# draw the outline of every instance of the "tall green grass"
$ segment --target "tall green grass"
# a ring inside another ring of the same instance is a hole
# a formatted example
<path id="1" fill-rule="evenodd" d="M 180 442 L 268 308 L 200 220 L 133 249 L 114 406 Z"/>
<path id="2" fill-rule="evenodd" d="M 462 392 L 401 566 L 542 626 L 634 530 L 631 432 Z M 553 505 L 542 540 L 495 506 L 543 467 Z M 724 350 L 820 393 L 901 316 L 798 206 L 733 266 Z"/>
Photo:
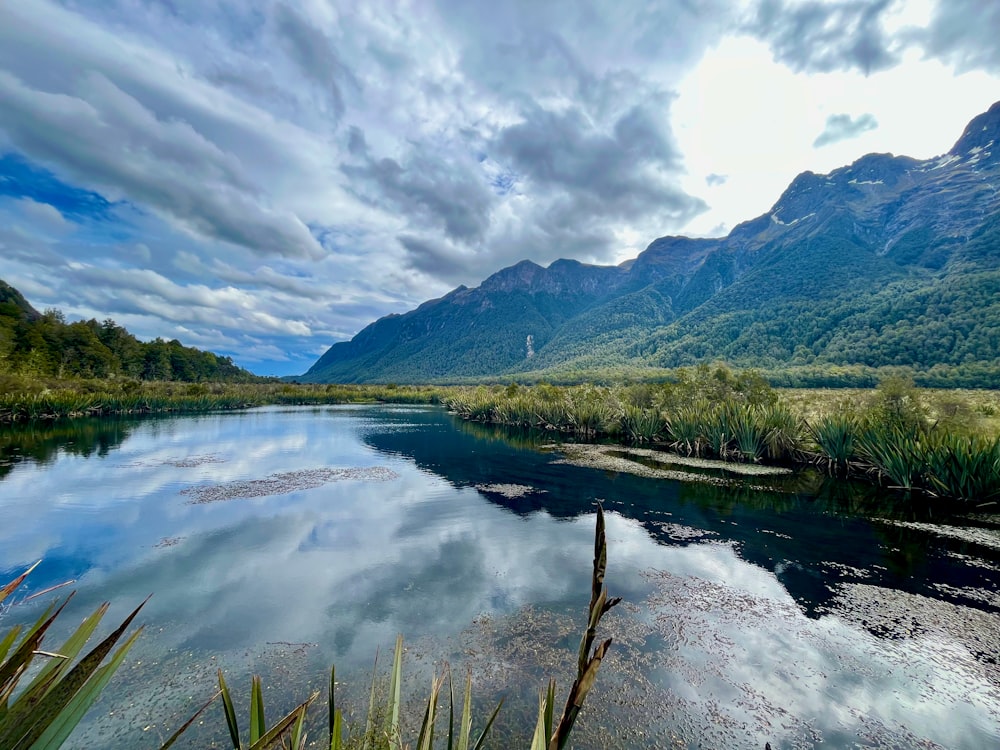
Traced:
<path id="1" fill-rule="evenodd" d="M 955 422 L 936 425 L 930 421 L 920 396 L 909 382 L 894 377 L 872 393 L 865 408 L 827 414 L 806 422 L 757 376 L 728 374 L 720 369 L 699 370 L 677 383 L 613 387 L 555 387 L 551 386 L 456 389 L 443 399 L 450 410 L 467 420 L 564 432 L 588 439 L 615 438 L 634 443 L 649 443 L 690 456 L 706 456 L 730 461 L 775 462 L 790 465 L 818 465 L 833 475 L 866 477 L 907 494 L 920 493 L 969 505 L 983 505 L 997 501 L 997 439 L 965 431 Z"/>
<path id="2" fill-rule="evenodd" d="M 808 426 L 809 435 L 817 450 L 817 462 L 824 466 L 829 472 L 842 476 L 847 476 L 851 460 L 855 457 L 855 441 L 859 428 L 858 422 L 850 416 L 833 415 L 820 418 L 817 422 Z"/>
<path id="3" fill-rule="evenodd" d="M 968 502 L 985 503 L 995 501 L 1000 495 L 1000 438 L 989 439 L 978 435 L 969 436 L 944 433 L 933 437 L 928 443 L 924 459 L 927 465 L 926 472 L 931 491 L 940 495 Z"/>

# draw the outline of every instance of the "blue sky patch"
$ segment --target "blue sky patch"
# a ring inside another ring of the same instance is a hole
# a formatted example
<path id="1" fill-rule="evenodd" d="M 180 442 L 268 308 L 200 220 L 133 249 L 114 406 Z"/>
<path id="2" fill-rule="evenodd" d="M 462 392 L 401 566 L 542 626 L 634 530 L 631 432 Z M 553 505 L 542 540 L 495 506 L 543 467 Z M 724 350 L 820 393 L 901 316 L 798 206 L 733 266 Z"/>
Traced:
<path id="1" fill-rule="evenodd" d="M 112 220 L 111 211 L 114 205 L 96 192 L 74 187 L 62 181 L 51 172 L 14 153 L 0 155 L 0 196 L 9 196 L 15 198 L 29 198 L 37 202 L 51 205 L 60 211 L 66 217 L 77 221 L 89 219 Z"/>

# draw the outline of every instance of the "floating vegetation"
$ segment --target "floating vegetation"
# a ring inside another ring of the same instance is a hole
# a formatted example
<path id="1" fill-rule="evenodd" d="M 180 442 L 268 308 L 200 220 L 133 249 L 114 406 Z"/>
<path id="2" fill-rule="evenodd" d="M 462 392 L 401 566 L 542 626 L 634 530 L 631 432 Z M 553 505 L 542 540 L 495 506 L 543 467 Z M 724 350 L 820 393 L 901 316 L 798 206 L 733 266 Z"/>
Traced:
<path id="1" fill-rule="evenodd" d="M 962 599 L 980 604 L 986 605 L 996 610 L 1000 610 L 1000 592 L 972 587 L 958 587 L 939 582 L 931 584 L 931 588 L 951 599 Z"/>
<path id="2" fill-rule="evenodd" d="M 860 583 L 838 584 L 836 598 L 822 609 L 881 637 L 899 640 L 903 639 L 944 637 L 965 647 L 961 649 L 931 649 L 930 657 L 945 670 L 954 670 L 956 663 L 962 663 L 971 673 L 984 673 L 992 684 L 992 699 L 1000 703 L 1000 663 L 996 660 L 1000 650 L 1000 632 L 996 614 L 898 590 Z M 964 686 L 956 684 L 956 691 L 964 690 Z M 967 694 L 960 697 L 966 701 Z"/>
<path id="3" fill-rule="evenodd" d="M 162 464 L 172 466 L 176 468 L 193 468 L 208 464 L 214 464 L 225 463 L 226 460 L 214 454 L 207 454 L 199 456 L 193 456 L 177 460 L 165 460 Z"/>
<path id="4" fill-rule="evenodd" d="M 527 485 L 494 483 L 495 484 L 478 484 L 474 487 L 481 492 L 500 495 L 509 499 L 515 499 L 524 497 L 531 494 L 539 494 L 547 492 Z"/>
<path id="5" fill-rule="evenodd" d="M 960 541 L 979 545 L 1000 551 L 1000 530 L 971 527 L 964 527 L 918 522 L 903 521 L 884 518 L 874 518 L 879 522 L 895 526 L 923 531 L 939 536 L 955 539 Z"/>
<path id="6" fill-rule="evenodd" d="M 643 477 L 688 482 L 699 482 L 724 486 L 732 484 L 731 480 L 727 480 L 720 477 L 681 471 L 658 469 L 615 455 L 620 449 L 613 446 L 579 444 L 569 445 L 563 446 L 564 458 L 556 460 L 554 464 L 564 464 L 615 472 L 632 474 Z"/>
<path id="7" fill-rule="evenodd" d="M 952 551 L 945 551 L 945 556 L 960 560 L 969 566 L 1000 573 L 1000 565 L 995 564 L 974 556 Z"/>
<path id="8" fill-rule="evenodd" d="M 735 480 L 721 476 L 670 469 L 664 469 L 649 465 L 649 461 L 667 465 L 672 464 L 747 476 L 774 476 L 792 474 L 788 468 L 747 464 L 736 464 L 714 460 L 680 456 L 650 449 L 638 448 L 624 449 L 620 446 L 587 444 L 566 444 L 559 447 L 565 456 L 553 463 L 571 465 L 630 474 L 650 478 L 711 484 L 719 486 L 732 486 Z M 648 459 L 644 463 L 638 459 Z"/>
<path id="9" fill-rule="evenodd" d="M 223 484 L 193 487 L 182 490 L 180 494 L 191 497 L 190 504 L 198 504 L 285 494 L 298 491 L 317 488 L 330 483 L 345 480 L 380 482 L 395 480 L 399 475 L 388 467 L 374 466 L 339 469 L 314 469 L 277 473 L 263 479 L 235 481 Z"/>
<path id="10" fill-rule="evenodd" d="M 119 468 L 136 468 L 170 466 L 177 468 L 195 468 L 204 465 L 225 463 L 227 460 L 213 453 L 185 457 L 183 458 L 170 458 L 158 460 L 143 460 L 119 465 Z"/>
<path id="11" fill-rule="evenodd" d="M 154 548 L 163 548 L 172 547 L 178 545 L 182 541 L 183 537 L 163 537 L 160 541 L 153 545 Z"/>
<path id="12" fill-rule="evenodd" d="M 622 451 L 621 447 L 609 446 L 592 446 L 598 448 L 614 450 L 629 455 L 652 459 L 658 463 L 669 464 L 723 471 L 733 474 L 749 476 L 775 476 L 790 475 L 794 472 L 789 468 L 777 466 L 737 464 L 721 460 L 700 458 L 680 455 L 660 450 L 630 447 Z"/>
<path id="13" fill-rule="evenodd" d="M 705 530 L 670 522 L 651 521 L 647 524 L 659 529 L 672 539 L 680 541 L 702 541 L 718 535 L 718 533 L 710 530 Z"/>

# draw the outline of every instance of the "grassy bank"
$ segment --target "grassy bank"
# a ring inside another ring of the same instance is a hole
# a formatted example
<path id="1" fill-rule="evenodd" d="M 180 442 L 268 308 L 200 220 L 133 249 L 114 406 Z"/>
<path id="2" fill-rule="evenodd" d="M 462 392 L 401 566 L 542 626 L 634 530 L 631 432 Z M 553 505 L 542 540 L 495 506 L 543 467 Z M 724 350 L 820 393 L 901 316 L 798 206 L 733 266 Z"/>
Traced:
<path id="1" fill-rule="evenodd" d="M 587 439 L 604 438 L 663 446 L 682 454 L 749 462 L 769 462 L 789 465 L 814 464 L 838 476 L 865 476 L 887 487 L 958 501 L 966 505 L 994 504 L 1000 494 L 1000 391 L 920 390 L 903 377 L 889 377 L 875 389 L 775 389 L 755 371 L 734 372 L 722 366 L 675 370 L 670 382 L 601 386 L 510 385 L 469 387 L 263 383 L 244 384 L 154 382 L 123 378 L 104 380 L 46 380 L 6 376 L 0 379 L 0 423 L 88 416 L 224 410 L 276 404 L 305 405 L 378 403 L 443 404 L 467 420 L 571 433 Z"/>
<path id="2" fill-rule="evenodd" d="M 190 383 L 147 381 L 126 378 L 94 380 L 43 379 L 6 376 L 0 378 L 0 423 L 88 416 L 177 412 L 201 412 L 277 404 L 306 405 L 357 403 L 440 403 L 448 389 L 428 386 L 308 385 L 280 383 Z"/>
<path id="3" fill-rule="evenodd" d="M 685 455 L 736 461 L 818 466 L 834 475 L 866 477 L 892 489 L 955 501 L 964 507 L 995 503 L 1000 494 L 1000 393 L 977 391 L 925 391 L 900 378 L 889 378 L 873 390 L 828 391 L 776 390 L 754 372 L 734 373 L 724 368 L 701 368 L 681 372 L 675 383 L 616 386 L 516 386 L 460 389 L 445 398 L 446 406 L 467 420 L 571 433 L 586 439 L 617 439 L 623 442 L 656 444 Z"/>

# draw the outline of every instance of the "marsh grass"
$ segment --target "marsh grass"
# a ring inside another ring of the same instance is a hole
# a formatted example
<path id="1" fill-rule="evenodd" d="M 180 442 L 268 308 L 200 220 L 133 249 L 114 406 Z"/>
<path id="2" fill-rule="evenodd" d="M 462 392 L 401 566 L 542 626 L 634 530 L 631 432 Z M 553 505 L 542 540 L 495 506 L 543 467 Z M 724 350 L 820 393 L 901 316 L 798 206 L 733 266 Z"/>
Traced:
<path id="1" fill-rule="evenodd" d="M 927 468 L 925 459 L 926 439 L 923 435 L 913 435 L 897 425 L 885 425 L 877 424 L 862 429 L 857 436 L 857 448 L 859 456 L 867 463 L 880 479 L 886 480 L 890 486 L 908 493 L 925 487 L 927 483 L 925 473 Z"/>
<path id="2" fill-rule="evenodd" d="M 967 436 L 948 433 L 935 433 L 928 441 L 924 457 L 930 490 L 936 494 L 968 502 L 989 503 L 1000 497 L 1000 438 L 989 439 L 978 435 Z"/>
<path id="3" fill-rule="evenodd" d="M 855 438 L 859 429 L 859 423 L 852 416 L 827 415 L 808 425 L 808 433 L 817 451 L 817 462 L 833 475 L 846 476 L 851 462 L 855 455 Z"/>
<path id="4" fill-rule="evenodd" d="M 358 403 L 378 403 L 423 404 L 440 403 L 448 388 L 420 386 L 320 385 L 277 383 L 259 383 L 245 384 L 156 382 L 125 379 L 90 381 L 43 380 L 39 381 L 4 376 L 0 382 L 0 423 L 106 415 L 201 412 L 240 409 L 265 405 L 316 405 Z"/>
<path id="5" fill-rule="evenodd" d="M 926 392 L 901 377 L 892 377 L 875 389 L 796 391 L 770 389 L 760 377 L 751 373 L 733 374 L 721 368 L 696 368 L 672 383 L 601 387 L 517 386 L 452 390 L 443 402 L 463 419 L 563 432 L 589 440 L 606 438 L 661 446 L 682 455 L 754 463 L 767 462 L 789 465 L 816 464 L 837 477 L 866 477 L 886 487 L 956 501 L 961 505 L 994 503 L 997 497 L 996 456 L 1000 419 L 990 433 L 991 415 L 1000 412 L 1000 395 L 987 392 Z"/>

